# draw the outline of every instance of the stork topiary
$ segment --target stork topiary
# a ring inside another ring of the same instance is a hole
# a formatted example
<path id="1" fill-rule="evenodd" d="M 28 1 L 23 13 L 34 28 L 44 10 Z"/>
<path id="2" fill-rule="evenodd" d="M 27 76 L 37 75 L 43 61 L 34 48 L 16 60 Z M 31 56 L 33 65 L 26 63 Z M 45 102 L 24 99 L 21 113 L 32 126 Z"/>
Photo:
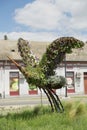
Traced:
<path id="1" fill-rule="evenodd" d="M 34 56 L 31 50 L 29 42 L 21 38 L 18 41 L 18 49 L 22 58 L 22 60 L 25 66 L 23 67 L 17 63 L 12 59 L 9 56 L 9 58 L 17 67 L 22 73 L 25 77 L 26 80 L 28 84 L 34 85 L 41 90 L 42 89 L 47 96 L 48 99 L 51 106 L 52 111 L 55 111 L 60 112 L 64 111 L 64 110 L 63 106 L 58 96 L 53 90 L 54 89 L 59 89 L 65 86 L 66 84 L 66 80 L 63 76 L 59 76 L 55 75 L 55 71 L 54 71 L 57 67 L 57 65 L 61 63 L 63 60 L 67 52 L 68 53 L 72 53 L 72 49 L 75 48 L 80 48 L 84 46 L 84 43 L 81 41 L 73 37 L 61 37 L 55 40 L 47 47 L 46 51 L 43 55 L 41 59 L 42 60 L 38 60 L 36 56 Z"/>

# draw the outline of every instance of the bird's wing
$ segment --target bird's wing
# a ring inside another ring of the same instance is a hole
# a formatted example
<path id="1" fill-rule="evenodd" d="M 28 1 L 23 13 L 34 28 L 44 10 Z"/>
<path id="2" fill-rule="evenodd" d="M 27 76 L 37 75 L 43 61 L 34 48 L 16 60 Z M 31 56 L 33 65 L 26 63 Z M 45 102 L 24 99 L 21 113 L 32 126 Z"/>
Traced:
<path id="1" fill-rule="evenodd" d="M 41 67 L 42 67 L 44 72 L 46 76 L 49 76 L 54 75 L 54 69 L 56 69 L 58 64 L 60 64 L 63 60 L 65 56 L 66 53 L 71 53 L 73 48 L 80 48 L 84 46 L 84 43 L 81 41 L 73 37 L 62 37 L 60 38 L 59 38 L 53 41 L 48 47 L 45 54 L 43 56 L 40 62 Z"/>
<path id="2" fill-rule="evenodd" d="M 19 51 L 22 58 L 23 62 L 25 65 L 26 66 L 30 65 L 33 66 L 36 64 L 37 64 L 37 60 L 35 55 L 32 53 L 31 48 L 29 42 L 21 38 L 18 39 L 18 45 L 17 43 L 18 47 L 18 51 Z"/>

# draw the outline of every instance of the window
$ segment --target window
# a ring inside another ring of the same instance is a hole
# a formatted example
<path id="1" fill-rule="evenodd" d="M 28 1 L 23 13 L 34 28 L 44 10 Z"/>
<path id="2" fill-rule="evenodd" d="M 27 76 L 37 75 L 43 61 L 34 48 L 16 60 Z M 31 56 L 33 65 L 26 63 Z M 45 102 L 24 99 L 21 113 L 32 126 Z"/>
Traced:
<path id="1" fill-rule="evenodd" d="M 74 89 L 74 72 L 66 72 L 67 85 L 67 88 L 70 89 Z"/>
<path id="2" fill-rule="evenodd" d="M 10 92 L 17 92 L 19 91 L 19 72 L 10 72 Z M 10 94 L 11 94 L 12 93 L 10 93 Z"/>

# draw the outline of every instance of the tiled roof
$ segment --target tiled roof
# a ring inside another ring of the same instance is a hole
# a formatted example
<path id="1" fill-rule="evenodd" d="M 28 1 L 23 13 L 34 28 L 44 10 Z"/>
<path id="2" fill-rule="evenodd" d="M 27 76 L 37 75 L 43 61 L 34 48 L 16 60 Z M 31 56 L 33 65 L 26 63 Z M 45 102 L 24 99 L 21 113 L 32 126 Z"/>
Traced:
<path id="1" fill-rule="evenodd" d="M 16 41 L 4 40 L 0 40 L 0 60 L 7 60 L 8 59 L 7 56 L 9 56 L 13 58 L 14 59 L 20 59 L 21 58 L 18 52 L 17 47 L 17 43 L 16 45 L 17 42 Z"/>
<path id="2" fill-rule="evenodd" d="M 20 54 L 19 54 L 17 45 L 17 41 L 5 40 L 0 40 L 0 60 L 8 60 L 7 56 L 9 56 L 14 59 L 17 60 L 21 60 Z M 49 43 L 47 42 L 41 42 L 29 41 L 30 45 L 31 45 L 31 49 L 35 55 L 39 58 L 41 58 L 41 57 L 45 51 L 47 46 L 48 46 Z"/>
<path id="3" fill-rule="evenodd" d="M 0 40 L 0 60 L 8 60 L 7 56 L 9 56 L 14 59 L 17 60 L 21 60 L 20 54 L 19 54 L 17 46 L 17 41 L 5 40 Z M 72 54 L 67 54 L 66 56 L 66 60 L 69 61 L 87 61 L 87 43 L 85 43 L 85 46 L 81 49 L 74 49 Z M 42 42 L 30 41 L 31 49 L 35 55 L 39 58 L 41 58 L 41 57 L 46 50 L 47 46 L 51 43 L 47 42 Z"/>
<path id="4" fill-rule="evenodd" d="M 86 42 L 83 48 L 75 49 L 73 49 L 73 53 L 69 54 L 66 55 L 67 62 L 68 61 L 87 61 L 87 44 Z"/>

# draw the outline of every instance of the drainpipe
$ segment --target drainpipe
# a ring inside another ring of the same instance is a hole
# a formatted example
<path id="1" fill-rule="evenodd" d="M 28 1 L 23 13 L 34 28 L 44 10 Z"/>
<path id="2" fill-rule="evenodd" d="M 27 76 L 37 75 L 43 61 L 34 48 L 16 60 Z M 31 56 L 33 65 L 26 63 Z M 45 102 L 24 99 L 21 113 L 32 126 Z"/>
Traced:
<path id="1" fill-rule="evenodd" d="M 64 59 L 65 67 L 65 79 L 66 77 L 66 66 L 67 68 L 66 59 L 66 54 Z M 65 97 L 67 97 L 67 84 L 65 87 Z"/>

